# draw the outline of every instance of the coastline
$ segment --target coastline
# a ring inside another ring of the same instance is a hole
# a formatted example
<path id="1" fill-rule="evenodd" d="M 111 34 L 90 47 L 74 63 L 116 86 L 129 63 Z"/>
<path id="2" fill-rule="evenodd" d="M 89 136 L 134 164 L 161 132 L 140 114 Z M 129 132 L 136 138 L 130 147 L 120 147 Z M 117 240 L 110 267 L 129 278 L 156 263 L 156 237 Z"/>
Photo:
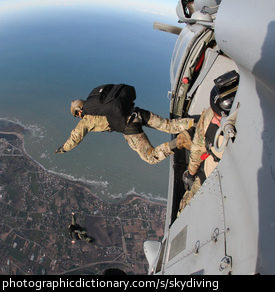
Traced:
<path id="1" fill-rule="evenodd" d="M 90 194 L 94 197 L 101 201 L 112 204 L 128 204 L 136 199 L 138 199 L 148 203 L 157 205 L 166 206 L 166 204 L 156 200 L 154 201 L 140 195 L 128 192 L 125 197 L 117 200 L 117 202 L 104 200 L 96 195 L 91 191 L 89 182 L 82 181 L 77 179 L 71 179 L 66 177 L 70 175 L 60 174 L 56 172 L 47 169 L 41 164 L 28 154 L 25 148 L 24 143 L 25 143 L 24 138 L 24 132 L 29 130 L 22 125 L 16 122 L 11 121 L 6 119 L 0 118 L 0 122 L 4 120 L 4 123 L 8 124 L 8 130 L 9 128 L 9 126 L 15 129 L 6 131 L 5 129 L 2 129 L 2 125 L 0 123 L 0 134 L 16 135 L 22 142 L 22 148 L 23 154 L 29 159 L 36 165 L 41 168 L 47 173 L 58 177 L 66 182 L 70 183 L 83 188 Z"/>
<path id="2" fill-rule="evenodd" d="M 144 240 L 161 241 L 163 237 L 166 214 L 166 205 L 157 202 L 153 202 L 135 194 L 129 194 L 122 200 L 115 202 L 110 202 L 102 199 L 93 193 L 85 183 L 77 181 L 73 181 L 49 172 L 32 158 L 23 148 L 24 136 L 22 132 L 16 131 L 9 127 L 0 132 L 0 155 L 1 159 L 0 182 L 1 191 L 0 202 L 1 212 L 0 219 L 2 230 L 0 237 L 1 246 L 3 247 L 0 251 L 1 274 L 45 274 L 49 275 L 66 274 L 99 274 L 108 266 L 119 267 L 127 273 L 132 274 L 145 274 L 148 270 L 148 265 L 143 248 Z M 88 234 L 96 240 L 92 245 L 82 241 L 72 245 L 67 225 L 71 222 L 72 212 L 76 213 L 77 223 L 86 228 Z"/>

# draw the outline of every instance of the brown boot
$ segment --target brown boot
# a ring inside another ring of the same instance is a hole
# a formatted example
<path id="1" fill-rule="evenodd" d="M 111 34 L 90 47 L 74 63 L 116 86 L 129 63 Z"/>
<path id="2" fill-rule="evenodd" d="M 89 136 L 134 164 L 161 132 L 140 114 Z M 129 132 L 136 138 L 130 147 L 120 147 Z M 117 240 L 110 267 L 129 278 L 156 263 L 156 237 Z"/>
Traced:
<path id="1" fill-rule="evenodd" d="M 189 150 L 190 150 L 191 146 L 191 137 L 188 131 L 186 129 L 184 132 L 180 133 L 177 137 L 176 142 L 176 146 L 178 149 L 182 149 L 185 148 Z"/>

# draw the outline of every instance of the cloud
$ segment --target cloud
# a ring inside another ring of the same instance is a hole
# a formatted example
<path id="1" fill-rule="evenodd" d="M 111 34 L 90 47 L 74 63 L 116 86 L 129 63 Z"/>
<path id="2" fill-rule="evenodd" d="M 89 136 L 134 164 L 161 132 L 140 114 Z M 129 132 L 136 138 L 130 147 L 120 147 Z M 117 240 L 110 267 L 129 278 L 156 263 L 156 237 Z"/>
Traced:
<path id="1" fill-rule="evenodd" d="M 160 11 L 155 11 L 141 8 L 140 9 L 136 9 L 139 11 L 145 13 L 152 14 L 161 15 L 165 15 L 165 13 Z"/>

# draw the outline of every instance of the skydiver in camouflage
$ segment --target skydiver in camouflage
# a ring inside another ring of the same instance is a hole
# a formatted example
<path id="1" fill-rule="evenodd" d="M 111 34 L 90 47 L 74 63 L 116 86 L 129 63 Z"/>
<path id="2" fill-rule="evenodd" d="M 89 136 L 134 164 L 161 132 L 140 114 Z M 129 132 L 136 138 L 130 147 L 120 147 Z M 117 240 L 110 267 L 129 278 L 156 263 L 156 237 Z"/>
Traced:
<path id="1" fill-rule="evenodd" d="M 80 122 L 72 132 L 65 144 L 57 149 L 54 153 L 64 153 L 76 147 L 83 139 L 88 132 L 118 131 L 123 133 L 126 140 L 131 148 L 139 154 L 140 158 L 150 164 L 155 164 L 163 160 L 170 155 L 174 154 L 173 149 L 185 146 L 190 148 L 190 137 L 186 131 L 194 126 L 194 119 L 190 118 L 166 119 L 149 111 L 135 107 L 132 102 L 129 106 L 124 100 L 121 106 L 116 104 L 112 105 L 108 99 L 108 104 L 101 103 L 102 109 L 106 104 L 110 107 L 107 109 L 99 110 L 99 106 L 94 104 L 95 96 L 94 89 L 86 101 L 82 100 L 76 100 L 71 102 L 71 112 L 73 116 L 81 118 Z M 169 142 L 164 143 L 156 147 L 152 146 L 147 136 L 143 131 L 142 126 L 146 126 L 155 129 L 172 134 L 185 133 L 179 136 L 175 139 Z M 103 85 L 97 92 L 101 92 L 106 89 Z M 127 88 L 126 93 L 131 92 Z"/>
<path id="2" fill-rule="evenodd" d="M 234 70 L 221 76 L 215 80 L 216 84 L 213 88 L 210 95 L 210 107 L 204 110 L 197 124 L 193 140 L 192 140 L 191 144 L 188 168 L 183 175 L 183 180 L 186 191 L 180 203 L 178 214 L 178 217 L 180 214 L 201 186 L 205 180 L 212 172 L 222 157 L 224 151 L 218 152 L 213 148 L 215 135 L 220 126 L 220 123 L 222 116 L 228 116 L 232 106 L 238 86 L 239 78 L 239 74 Z M 221 145 L 224 136 L 219 137 L 218 145 Z M 218 81 L 222 84 L 223 85 L 219 85 Z"/>
<path id="3" fill-rule="evenodd" d="M 93 243 L 95 240 L 87 234 L 86 228 L 81 227 L 80 225 L 76 223 L 76 217 L 74 213 L 72 211 L 72 222 L 70 226 L 69 225 L 68 230 L 72 239 L 71 243 L 75 244 L 77 240 L 83 240 L 89 243 Z"/>

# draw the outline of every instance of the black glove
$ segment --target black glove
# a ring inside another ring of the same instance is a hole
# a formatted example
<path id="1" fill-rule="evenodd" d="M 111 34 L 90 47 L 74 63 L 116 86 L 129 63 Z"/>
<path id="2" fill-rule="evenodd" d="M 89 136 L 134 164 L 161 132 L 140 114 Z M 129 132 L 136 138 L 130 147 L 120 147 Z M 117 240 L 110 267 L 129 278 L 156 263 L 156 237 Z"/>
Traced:
<path id="1" fill-rule="evenodd" d="M 67 152 L 63 149 L 63 146 L 59 147 L 56 151 L 55 149 L 55 154 L 59 154 Z"/>
<path id="2" fill-rule="evenodd" d="M 187 169 L 183 174 L 182 180 L 183 178 L 184 186 L 186 191 L 191 190 L 191 188 L 193 184 L 195 179 L 195 175 L 191 175 Z"/>

